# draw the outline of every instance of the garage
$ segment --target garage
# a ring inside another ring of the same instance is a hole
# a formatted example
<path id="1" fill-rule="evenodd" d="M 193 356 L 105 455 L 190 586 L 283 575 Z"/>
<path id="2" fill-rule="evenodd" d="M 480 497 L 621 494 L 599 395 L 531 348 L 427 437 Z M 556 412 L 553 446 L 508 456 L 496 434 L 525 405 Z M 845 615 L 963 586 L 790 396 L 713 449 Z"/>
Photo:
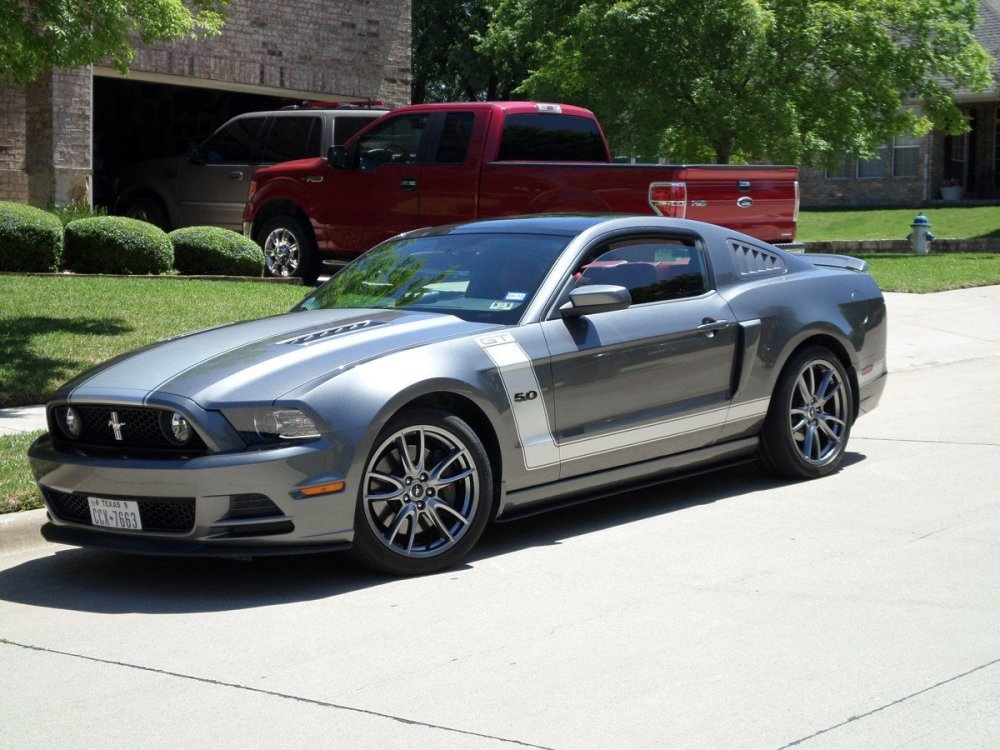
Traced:
<path id="1" fill-rule="evenodd" d="M 199 143 L 233 116 L 248 112 L 274 109 L 292 103 L 292 99 L 257 94 L 110 77 L 95 76 L 93 94 L 93 171 L 92 194 L 94 204 L 111 209 L 116 175 L 126 166 L 142 161 L 185 154 L 193 144 Z"/>

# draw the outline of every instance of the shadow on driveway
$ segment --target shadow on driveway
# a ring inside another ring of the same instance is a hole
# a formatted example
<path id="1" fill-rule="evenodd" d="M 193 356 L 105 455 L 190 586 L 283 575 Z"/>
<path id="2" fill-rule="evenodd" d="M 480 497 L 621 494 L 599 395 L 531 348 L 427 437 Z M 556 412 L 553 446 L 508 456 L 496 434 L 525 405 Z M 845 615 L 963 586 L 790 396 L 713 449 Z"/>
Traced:
<path id="1" fill-rule="evenodd" d="M 312 554 L 261 558 L 251 561 L 210 558 L 151 557 L 84 549 L 68 549 L 0 571 L 0 599 L 21 604 L 85 612 L 167 614 L 227 611 L 326 598 L 397 581 L 358 566 L 349 555 L 342 553 Z M 750 464 L 628 492 L 512 522 L 490 525 L 464 566 L 529 547 L 556 545 L 570 538 L 719 501 L 739 502 L 739 496 L 781 486 L 785 483 L 767 477 Z M 861 454 L 847 453 L 845 466 L 865 459 Z M 438 575 L 454 575 L 453 570 Z"/>

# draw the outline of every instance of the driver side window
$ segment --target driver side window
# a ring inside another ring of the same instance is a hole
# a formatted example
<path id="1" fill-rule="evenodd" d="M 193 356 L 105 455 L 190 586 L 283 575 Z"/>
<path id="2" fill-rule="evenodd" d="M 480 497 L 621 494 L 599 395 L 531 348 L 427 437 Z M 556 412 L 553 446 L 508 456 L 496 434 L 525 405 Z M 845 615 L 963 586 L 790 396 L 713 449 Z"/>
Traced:
<path id="1" fill-rule="evenodd" d="M 380 163 L 409 164 L 417 161 L 421 139 L 426 127 L 429 114 L 417 114 L 395 118 L 374 129 L 360 139 L 358 147 L 360 159 L 363 167 L 365 161 Z"/>
<path id="2" fill-rule="evenodd" d="M 652 239 L 621 241 L 602 246 L 590 255 L 581 266 L 576 277 L 576 286 L 591 285 L 611 285 L 625 287 L 630 293 L 634 305 L 697 296 L 709 291 L 708 277 L 701 249 L 695 240 L 686 238 L 673 239 Z"/>

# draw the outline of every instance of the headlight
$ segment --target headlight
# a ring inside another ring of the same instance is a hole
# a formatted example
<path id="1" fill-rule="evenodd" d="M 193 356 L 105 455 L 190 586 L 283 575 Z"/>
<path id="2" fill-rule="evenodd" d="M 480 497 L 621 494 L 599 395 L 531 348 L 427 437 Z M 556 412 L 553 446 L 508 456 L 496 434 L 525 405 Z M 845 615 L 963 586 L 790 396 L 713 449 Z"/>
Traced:
<path id="1" fill-rule="evenodd" d="M 258 436 L 265 440 L 280 439 L 295 439 L 319 437 L 319 433 L 313 421 L 298 409 L 276 409 L 269 411 L 259 412 L 254 415 L 254 427 Z"/>
<path id="2" fill-rule="evenodd" d="M 161 430 L 169 442 L 179 446 L 187 445 L 192 439 L 194 432 L 189 422 L 182 414 L 175 412 L 162 412 L 160 417 L 161 421 Z"/>
<path id="3" fill-rule="evenodd" d="M 224 409 L 224 416 L 249 444 L 254 445 L 292 441 L 312 440 L 320 437 L 320 431 L 312 419 L 300 410 L 286 407 L 278 408 L 239 409 Z"/>

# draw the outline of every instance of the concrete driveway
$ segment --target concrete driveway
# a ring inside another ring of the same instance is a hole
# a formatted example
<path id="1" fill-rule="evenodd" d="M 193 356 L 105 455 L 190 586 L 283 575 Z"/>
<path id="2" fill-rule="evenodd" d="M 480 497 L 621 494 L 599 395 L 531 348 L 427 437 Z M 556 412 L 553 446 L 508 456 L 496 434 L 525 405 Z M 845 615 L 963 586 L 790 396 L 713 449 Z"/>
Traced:
<path id="1" fill-rule="evenodd" d="M 0 558 L 0 748 L 120 747 L 751 748 L 997 748 L 1000 744 L 1000 405 L 995 383 L 1000 364 L 1000 287 L 922 296 L 890 295 L 890 381 L 881 408 L 857 422 L 846 466 L 831 478 L 800 484 L 775 483 L 747 466 L 489 529 L 466 567 L 418 580 L 385 580 L 332 555 L 249 562 L 139 558 L 48 545 Z"/>

